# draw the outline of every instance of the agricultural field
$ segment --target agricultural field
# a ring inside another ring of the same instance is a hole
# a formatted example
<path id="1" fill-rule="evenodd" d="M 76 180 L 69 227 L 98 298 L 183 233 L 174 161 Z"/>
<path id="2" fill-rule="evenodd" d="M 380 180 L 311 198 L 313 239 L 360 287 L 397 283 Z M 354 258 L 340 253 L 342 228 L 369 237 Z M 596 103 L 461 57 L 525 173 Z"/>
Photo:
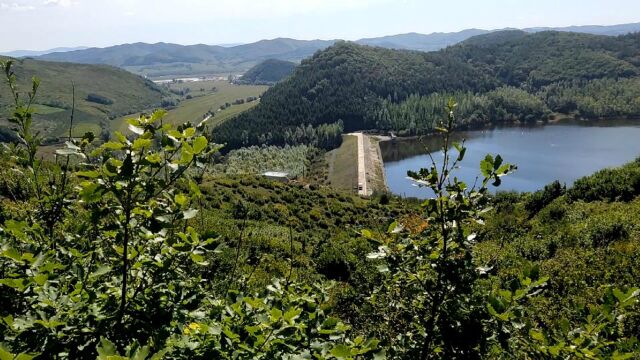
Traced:
<path id="1" fill-rule="evenodd" d="M 210 125 L 216 125 L 258 104 L 257 100 L 252 102 L 229 106 L 223 110 L 219 108 L 227 103 L 231 104 L 238 99 L 245 99 L 251 97 L 258 97 L 267 90 L 268 86 L 235 85 L 225 81 L 203 81 L 197 82 L 172 83 L 163 87 L 175 92 L 187 89 L 181 97 L 177 106 L 169 111 L 164 121 L 174 124 L 180 124 L 189 121 L 193 123 L 201 121 L 209 111 L 216 114 L 209 122 Z M 115 119 L 111 124 L 111 130 L 126 131 L 127 127 L 126 119 L 139 116 L 134 114 Z"/>

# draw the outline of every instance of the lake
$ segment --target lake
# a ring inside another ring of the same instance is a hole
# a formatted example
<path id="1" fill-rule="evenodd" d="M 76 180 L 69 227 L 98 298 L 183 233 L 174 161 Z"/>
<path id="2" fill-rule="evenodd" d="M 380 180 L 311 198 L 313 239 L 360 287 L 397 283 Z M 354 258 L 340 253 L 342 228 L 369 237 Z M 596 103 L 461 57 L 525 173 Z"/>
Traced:
<path id="1" fill-rule="evenodd" d="M 488 154 L 500 154 L 507 162 L 517 165 L 518 169 L 515 173 L 503 178 L 503 183 L 498 190 L 512 190 L 524 192 L 535 191 L 556 180 L 571 185 L 575 180 L 604 168 L 619 166 L 638 158 L 640 154 L 640 121 L 618 121 L 580 122 L 575 121 L 532 127 L 512 127 L 456 133 L 457 140 L 466 139 L 467 153 L 456 175 L 470 186 L 474 183 L 476 176 L 480 176 L 479 163 Z M 391 192 L 400 196 L 424 198 L 430 196 L 428 190 L 415 187 L 412 181 L 407 178 L 407 171 L 429 167 L 428 151 L 437 150 L 441 145 L 438 137 L 429 136 L 418 139 L 399 139 L 380 143 L 384 165 L 387 184 Z M 436 161 L 442 158 L 441 151 L 436 151 L 431 153 Z"/>

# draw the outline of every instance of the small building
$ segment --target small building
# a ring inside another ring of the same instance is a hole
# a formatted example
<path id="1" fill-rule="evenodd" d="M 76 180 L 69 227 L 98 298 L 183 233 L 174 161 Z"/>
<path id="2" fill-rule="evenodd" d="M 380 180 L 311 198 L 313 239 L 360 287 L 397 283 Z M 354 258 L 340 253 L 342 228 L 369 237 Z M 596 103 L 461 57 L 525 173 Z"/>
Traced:
<path id="1" fill-rule="evenodd" d="M 290 177 L 289 173 L 284 172 L 280 172 L 271 171 L 261 174 L 268 179 L 285 183 L 290 181 Z"/>

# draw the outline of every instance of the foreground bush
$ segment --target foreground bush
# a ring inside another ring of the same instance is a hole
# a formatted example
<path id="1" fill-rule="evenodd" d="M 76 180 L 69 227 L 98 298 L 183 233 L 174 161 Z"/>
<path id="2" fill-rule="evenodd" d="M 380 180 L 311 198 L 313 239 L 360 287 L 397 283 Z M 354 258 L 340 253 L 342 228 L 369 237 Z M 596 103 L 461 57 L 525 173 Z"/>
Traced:
<path id="1" fill-rule="evenodd" d="M 630 201 L 640 194 L 640 158 L 636 161 L 619 168 L 607 169 L 601 170 L 593 175 L 582 178 L 576 181 L 572 188 L 568 192 L 569 198 L 574 201 L 580 200 L 589 202 L 592 201 Z"/>

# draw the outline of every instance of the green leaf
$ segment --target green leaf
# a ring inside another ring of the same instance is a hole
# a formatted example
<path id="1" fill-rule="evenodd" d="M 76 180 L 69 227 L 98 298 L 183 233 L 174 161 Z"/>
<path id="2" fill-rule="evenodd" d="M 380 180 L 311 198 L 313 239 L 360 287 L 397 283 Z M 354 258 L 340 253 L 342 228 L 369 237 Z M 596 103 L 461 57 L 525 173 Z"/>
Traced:
<path id="1" fill-rule="evenodd" d="M 160 163 L 162 161 L 162 157 L 158 153 L 154 153 L 146 156 L 145 158 L 149 163 L 156 164 Z"/>
<path id="2" fill-rule="evenodd" d="M 30 355 L 22 353 L 20 354 L 18 354 L 15 358 L 15 360 L 31 360 L 35 358 L 37 356 L 33 355 Z"/>
<path id="3" fill-rule="evenodd" d="M 612 356 L 612 360 L 625 360 L 634 358 L 634 353 L 620 353 L 616 350 Z"/>
<path id="4" fill-rule="evenodd" d="M 280 309 L 274 308 L 270 310 L 271 319 L 272 321 L 276 321 L 280 319 L 282 316 L 282 312 Z"/>
<path id="5" fill-rule="evenodd" d="M 80 172 L 76 172 L 76 176 L 83 178 L 96 178 L 100 176 L 100 173 L 96 171 L 78 171 Z"/>
<path id="6" fill-rule="evenodd" d="M 166 132 L 169 137 L 173 139 L 172 140 L 176 141 L 181 138 L 182 138 L 183 134 L 174 129 L 171 129 Z"/>
<path id="7" fill-rule="evenodd" d="M 14 360 L 14 355 L 7 350 L 4 346 L 4 345 L 0 343 L 0 360 Z"/>
<path id="8" fill-rule="evenodd" d="M 544 342 L 545 341 L 545 337 L 543 333 L 535 330 L 533 329 L 532 328 L 529 332 L 529 335 L 535 340 L 540 342 Z"/>
<path id="9" fill-rule="evenodd" d="M 194 155 L 191 148 L 187 148 L 186 146 L 182 148 L 181 155 L 181 156 L 178 162 L 179 165 L 186 165 L 190 163 L 193 159 Z M 187 145 L 186 142 L 185 145 Z"/>
<path id="10" fill-rule="evenodd" d="M 332 348 L 331 352 L 330 350 L 331 355 L 332 355 L 339 359 L 346 359 L 350 357 L 351 357 L 351 349 L 347 346 L 343 344 L 339 344 Z"/>
<path id="11" fill-rule="evenodd" d="M 293 308 L 284 313 L 283 318 L 284 316 L 285 321 L 289 322 L 289 323 L 296 318 L 302 313 L 302 310 L 301 309 Z"/>
<path id="12" fill-rule="evenodd" d="M 101 336 L 100 343 L 97 348 L 98 355 L 98 359 L 101 360 L 111 360 L 110 356 L 119 355 L 117 352 L 116 347 L 112 342 L 107 339 Z"/>
<path id="13" fill-rule="evenodd" d="M 200 136 L 194 140 L 193 145 L 193 153 L 197 155 L 198 154 L 202 153 L 202 151 L 206 149 L 208 142 L 205 136 Z"/>
<path id="14" fill-rule="evenodd" d="M 201 192 L 199 187 L 198 186 L 193 180 L 189 180 L 189 187 L 192 194 L 193 195 L 197 197 L 201 196 Z"/>
<path id="15" fill-rule="evenodd" d="M 83 182 L 81 185 L 81 190 L 79 194 L 82 200 L 86 202 L 93 202 L 97 201 L 101 199 L 101 191 L 99 191 L 101 187 L 99 184 L 91 182 Z"/>
<path id="16" fill-rule="evenodd" d="M 194 218 L 197 215 L 198 211 L 197 209 L 190 209 L 183 212 L 183 219 L 187 220 L 190 219 Z"/>
<path id="17" fill-rule="evenodd" d="M 117 131 L 115 131 L 114 134 L 118 141 L 123 144 L 127 144 L 129 143 L 127 139 L 121 132 Z"/>
<path id="18" fill-rule="evenodd" d="M 397 221 L 393 221 L 388 227 L 387 231 L 388 233 L 392 233 L 398 225 L 398 223 Z"/>
<path id="19" fill-rule="evenodd" d="M 25 279 L 0 279 L 0 285 L 4 285 L 15 289 L 19 291 L 23 291 L 26 289 L 27 285 L 27 280 Z"/>
<path id="20" fill-rule="evenodd" d="M 190 128 L 186 128 L 183 132 L 184 137 L 185 137 L 189 138 L 195 135 L 196 131 L 196 129 L 192 127 L 188 127 Z"/>
<path id="21" fill-rule="evenodd" d="M 506 175 L 511 169 L 512 168 L 510 164 L 505 164 L 503 165 L 497 169 L 496 173 L 500 176 Z"/>
<path id="22" fill-rule="evenodd" d="M 133 142 L 132 147 L 133 150 L 138 150 L 150 147 L 152 143 L 152 139 L 142 138 L 138 138 Z"/>
<path id="23" fill-rule="evenodd" d="M 181 193 L 175 195 L 174 200 L 177 204 L 181 206 L 185 206 L 187 204 L 188 198 L 188 197 Z"/>
<path id="24" fill-rule="evenodd" d="M 7 247 L 3 249 L 2 250 L 2 256 L 15 260 L 15 261 L 22 262 L 22 257 L 19 252 L 15 249 L 11 247 Z"/>
<path id="25" fill-rule="evenodd" d="M 484 177 L 490 177 L 493 170 L 493 166 L 494 162 L 492 156 L 488 154 L 489 155 L 486 155 L 485 159 L 481 161 L 480 166 L 481 172 Z"/>
<path id="26" fill-rule="evenodd" d="M 101 148 L 111 150 L 121 150 L 126 146 L 122 144 L 123 143 L 112 141 L 111 141 L 104 143 L 101 147 Z"/>
<path id="27" fill-rule="evenodd" d="M 91 272 L 91 277 L 97 277 L 108 273 L 111 271 L 111 267 L 106 265 L 103 265 L 99 267 L 92 274 Z"/>
<path id="28" fill-rule="evenodd" d="M 196 263 L 203 263 L 205 260 L 204 256 L 195 253 L 191 253 L 190 256 L 193 262 L 194 261 Z"/>
<path id="29" fill-rule="evenodd" d="M 48 279 L 48 275 L 46 274 L 38 274 L 33 277 L 33 280 L 37 285 L 42 286 L 45 284 Z"/>
<path id="30" fill-rule="evenodd" d="M 171 350 L 169 348 L 165 348 L 151 356 L 148 360 L 161 360 L 165 359 L 165 355 Z M 219 335 L 219 332 L 218 333 Z"/>
<path id="31" fill-rule="evenodd" d="M 138 349 L 137 349 L 133 356 L 132 355 L 131 360 L 146 360 L 149 355 L 150 351 L 150 350 L 149 346 L 144 346 Z"/>

